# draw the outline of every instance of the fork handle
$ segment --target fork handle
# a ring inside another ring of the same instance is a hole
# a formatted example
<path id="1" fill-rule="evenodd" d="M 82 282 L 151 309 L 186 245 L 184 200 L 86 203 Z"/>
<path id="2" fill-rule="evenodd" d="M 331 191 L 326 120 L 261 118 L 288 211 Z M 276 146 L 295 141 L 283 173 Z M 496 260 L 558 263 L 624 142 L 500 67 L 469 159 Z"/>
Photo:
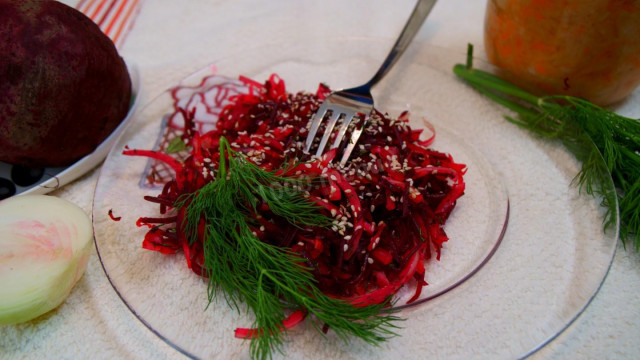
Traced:
<path id="1" fill-rule="evenodd" d="M 391 68 L 397 60 L 404 52 L 422 25 L 425 19 L 435 4 L 437 0 L 419 0 L 403 29 L 387 57 L 377 72 L 365 86 L 369 88 L 373 87 Z"/>

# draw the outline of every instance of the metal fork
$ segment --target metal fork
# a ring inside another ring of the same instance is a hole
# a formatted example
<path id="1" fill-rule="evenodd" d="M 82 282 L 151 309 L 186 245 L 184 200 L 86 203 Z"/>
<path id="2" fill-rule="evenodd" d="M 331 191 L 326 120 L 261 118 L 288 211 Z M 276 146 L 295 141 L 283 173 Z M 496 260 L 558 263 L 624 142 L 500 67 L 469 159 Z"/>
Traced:
<path id="1" fill-rule="evenodd" d="M 330 149 L 338 147 L 341 143 L 352 121 L 356 118 L 362 118 L 362 125 L 353 129 L 348 143 L 345 148 L 340 164 L 344 166 L 355 146 L 363 130 L 369 115 L 373 109 L 374 101 L 370 90 L 390 69 L 406 49 L 435 4 L 436 0 L 419 0 L 398 38 L 387 57 L 373 77 L 366 83 L 358 87 L 332 92 L 324 101 L 312 119 L 311 126 L 306 141 L 304 150 L 307 154 L 312 146 L 318 130 L 326 117 L 328 121 L 325 127 L 324 134 L 320 142 L 315 155 L 321 156 L 338 120 L 342 118 L 342 124 Z"/>

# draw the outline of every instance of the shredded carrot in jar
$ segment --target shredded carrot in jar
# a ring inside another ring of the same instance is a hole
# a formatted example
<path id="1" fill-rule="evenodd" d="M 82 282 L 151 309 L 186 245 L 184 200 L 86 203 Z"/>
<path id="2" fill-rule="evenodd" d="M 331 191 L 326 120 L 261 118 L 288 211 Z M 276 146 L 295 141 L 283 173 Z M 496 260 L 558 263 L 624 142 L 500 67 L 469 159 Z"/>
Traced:
<path id="1" fill-rule="evenodd" d="M 490 0 L 487 5 L 485 24 L 485 47 L 489 61 L 509 73 L 510 80 L 541 95 L 570 95 L 584 98 L 599 105 L 608 105 L 622 100 L 640 84 L 640 0 Z"/>

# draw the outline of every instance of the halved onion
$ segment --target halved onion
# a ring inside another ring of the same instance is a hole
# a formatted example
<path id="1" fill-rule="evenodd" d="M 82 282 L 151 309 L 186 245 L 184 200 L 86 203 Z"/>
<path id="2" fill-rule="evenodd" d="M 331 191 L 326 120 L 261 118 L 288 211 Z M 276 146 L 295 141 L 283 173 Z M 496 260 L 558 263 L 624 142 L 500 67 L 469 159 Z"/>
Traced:
<path id="1" fill-rule="evenodd" d="M 59 306 L 67 297 L 76 283 L 84 273 L 91 253 L 92 228 L 90 219 L 84 211 L 74 204 L 56 197 L 43 195 L 24 195 L 10 198 L 0 202 L 0 324 L 13 324 L 27 321 L 37 317 Z"/>

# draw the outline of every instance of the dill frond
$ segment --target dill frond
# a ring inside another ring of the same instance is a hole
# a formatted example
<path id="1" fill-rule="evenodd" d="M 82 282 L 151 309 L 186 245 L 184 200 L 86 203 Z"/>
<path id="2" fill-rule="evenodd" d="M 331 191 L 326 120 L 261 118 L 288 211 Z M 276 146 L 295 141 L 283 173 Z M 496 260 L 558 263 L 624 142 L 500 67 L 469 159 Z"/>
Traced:
<path id="1" fill-rule="evenodd" d="M 472 56 L 473 48 L 470 44 L 466 64 L 458 64 L 454 66 L 453 72 L 466 81 L 474 88 L 494 101 L 515 112 L 515 117 L 506 116 L 507 120 L 522 127 L 539 136 L 560 141 L 583 165 L 574 180 L 580 189 L 588 194 L 601 196 L 603 205 L 607 210 L 604 225 L 605 229 L 620 222 L 620 236 L 625 245 L 628 240 L 633 241 L 636 251 L 640 250 L 640 121 L 623 116 L 582 99 L 569 96 L 548 96 L 538 97 L 488 72 L 472 67 Z"/>
<path id="2" fill-rule="evenodd" d="M 281 328 L 286 315 L 284 310 L 303 310 L 308 312 L 315 328 L 320 330 L 325 324 L 342 337 L 355 336 L 375 345 L 394 335 L 395 322 L 400 319 L 394 315 L 380 313 L 386 304 L 357 307 L 345 301 L 327 296 L 318 289 L 312 274 L 298 255 L 284 248 L 277 247 L 262 241 L 255 234 L 255 217 L 260 202 L 266 203 L 271 211 L 295 226 L 330 226 L 332 219 L 322 214 L 317 206 L 306 198 L 298 186 L 304 185 L 303 180 L 281 176 L 263 169 L 247 160 L 244 156 L 233 151 L 225 138 L 220 139 L 220 164 L 214 181 L 208 183 L 196 192 L 181 197 L 175 206 L 186 209 L 186 216 L 180 226 L 191 243 L 199 240 L 203 242 L 205 276 L 209 279 L 208 288 L 209 303 L 221 294 L 229 305 L 239 311 L 241 303 L 245 303 L 255 316 L 253 327 L 260 329 L 261 335 L 251 341 L 250 346 L 252 357 L 260 359 L 270 358 L 274 351 L 281 351 L 285 334 Z"/>

